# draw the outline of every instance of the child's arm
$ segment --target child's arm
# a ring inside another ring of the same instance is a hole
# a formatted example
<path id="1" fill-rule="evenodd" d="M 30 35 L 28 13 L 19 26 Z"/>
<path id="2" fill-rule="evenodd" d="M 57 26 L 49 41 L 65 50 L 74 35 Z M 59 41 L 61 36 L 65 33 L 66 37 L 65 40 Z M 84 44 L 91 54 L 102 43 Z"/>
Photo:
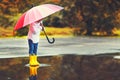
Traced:
<path id="1" fill-rule="evenodd" d="M 33 26 L 35 24 L 31 23 L 33 24 L 30 24 L 30 31 L 33 33 L 35 33 L 35 30 Z"/>

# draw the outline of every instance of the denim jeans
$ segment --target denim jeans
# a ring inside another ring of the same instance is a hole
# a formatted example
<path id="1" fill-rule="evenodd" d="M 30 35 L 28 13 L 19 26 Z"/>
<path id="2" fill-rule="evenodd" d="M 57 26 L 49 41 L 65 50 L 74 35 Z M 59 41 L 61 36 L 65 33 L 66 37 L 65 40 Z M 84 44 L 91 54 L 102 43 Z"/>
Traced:
<path id="1" fill-rule="evenodd" d="M 30 76 L 29 79 L 30 80 L 37 80 L 37 76 L 35 74 L 34 76 Z"/>
<path id="2" fill-rule="evenodd" d="M 38 43 L 32 43 L 34 42 L 30 39 L 28 39 L 29 49 L 29 54 L 32 55 L 34 54 L 37 55 Z"/>

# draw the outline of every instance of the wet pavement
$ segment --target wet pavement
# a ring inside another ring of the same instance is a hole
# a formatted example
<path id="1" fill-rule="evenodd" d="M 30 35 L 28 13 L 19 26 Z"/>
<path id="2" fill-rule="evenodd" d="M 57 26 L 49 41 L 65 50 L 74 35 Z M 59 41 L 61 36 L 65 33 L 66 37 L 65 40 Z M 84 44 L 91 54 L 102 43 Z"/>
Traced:
<path id="1" fill-rule="evenodd" d="M 63 54 L 68 54 L 85 55 L 92 55 L 108 53 L 120 53 L 120 38 L 104 37 L 72 37 L 68 38 L 55 38 L 56 40 L 54 44 L 49 44 L 46 39 L 40 39 L 38 52 L 38 56 L 55 56 Z M 0 58 L 18 57 L 28 57 L 29 53 L 28 55 L 28 47 L 27 40 L 25 37 L 24 39 L 20 38 L 10 38 L 6 39 L 0 39 Z"/>
<path id="2" fill-rule="evenodd" d="M 40 63 L 40 67 L 31 67 L 25 66 L 29 63 L 28 62 L 29 59 L 25 57 L 17 58 L 5 58 L 0 59 L 0 80 L 120 80 L 120 60 L 118 59 L 113 59 L 113 57 L 111 56 L 116 55 L 114 54 L 110 56 L 106 55 L 93 55 L 95 56 L 85 55 L 82 56 L 78 55 L 63 55 L 55 56 L 39 57 L 38 60 Z M 119 55 L 119 54 L 115 54 L 117 55 Z"/>
<path id="3" fill-rule="evenodd" d="M 49 43 L 45 39 L 41 39 L 39 44 L 38 57 L 38 61 L 40 62 L 40 66 L 38 67 L 30 67 L 28 66 L 29 58 L 27 41 L 26 39 L 14 38 L 4 39 L 0 39 L 0 80 L 120 80 L 120 59 L 118 58 L 114 58 L 114 56 L 120 56 L 120 38 L 113 38 L 105 37 L 107 38 L 93 37 L 77 37 L 73 38 L 57 38 L 55 43 L 53 44 L 47 44 Z"/>

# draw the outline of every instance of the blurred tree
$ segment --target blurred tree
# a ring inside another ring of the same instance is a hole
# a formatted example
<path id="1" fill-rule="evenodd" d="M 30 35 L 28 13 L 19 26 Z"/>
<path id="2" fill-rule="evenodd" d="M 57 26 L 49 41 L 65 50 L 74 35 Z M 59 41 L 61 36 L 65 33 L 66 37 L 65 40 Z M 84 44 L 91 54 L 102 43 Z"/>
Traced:
<path id="1" fill-rule="evenodd" d="M 61 20 L 65 21 L 63 23 L 67 26 L 75 27 L 79 26 L 79 24 L 82 19 L 81 15 L 81 11 L 78 9 L 77 8 L 76 4 L 74 3 L 77 3 L 77 0 L 61 0 L 61 2 L 59 2 L 63 5 L 61 6 L 64 6 L 63 15 L 63 19 Z"/>
<path id="2" fill-rule="evenodd" d="M 86 35 L 92 35 L 92 32 L 97 31 L 103 32 L 105 31 L 107 35 L 111 35 L 113 33 L 111 33 L 113 28 L 115 27 L 113 22 L 115 19 L 115 11 L 117 11 L 119 9 L 120 5 L 120 1 L 116 0 L 86 0 L 82 1 L 84 0 L 80 0 L 76 2 L 76 5 L 79 5 L 76 7 L 80 10 L 81 10 L 83 18 L 83 22 L 84 20 L 87 25 L 86 26 L 87 30 L 86 28 L 87 32 Z"/>
<path id="3" fill-rule="evenodd" d="M 116 11 L 115 14 L 115 21 L 114 21 L 116 29 L 120 29 L 120 9 Z"/>
<path id="4" fill-rule="evenodd" d="M 112 30 L 115 26 L 114 19 L 115 21 L 115 12 L 120 9 L 120 1 L 118 0 L 83 0 L 85 1 L 81 0 L 61 0 L 61 3 L 64 7 L 65 8 L 63 12 L 63 19 L 64 23 L 66 26 L 79 27 L 86 30 L 86 35 L 92 35 L 92 33 L 96 31 L 97 32 L 106 32 L 106 35 L 112 35 Z M 84 22 L 84 26 L 81 26 L 81 24 L 83 24 Z"/>
<path id="5" fill-rule="evenodd" d="M 6 27 L 13 26 L 14 20 L 15 19 L 11 19 L 20 12 L 21 12 L 23 8 L 26 9 L 25 7 L 27 3 L 27 1 L 23 0 L 1 0 L 0 3 L 0 13 L 1 11 L 0 18 L 0 22 L 2 22 L 0 25 L 1 26 Z M 24 1 L 23 3 L 21 2 Z M 21 5 L 21 6 L 20 7 L 20 5 Z M 21 7 L 22 7 L 22 8 L 21 9 Z"/>
<path id="6" fill-rule="evenodd" d="M 16 35 L 21 37 L 22 36 L 27 35 L 28 31 L 28 27 L 23 27 L 23 28 L 18 30 L 16 34 Z"/>
<path id="7" fill-rule="evenodd" d="M 112 29 L 116 27 L 120 27 L 120 22 L 118 18 L 118 14 L 120 13 L 120 0 L 0 0 L 0 26 L 5 27 L 14 26 L 16 22 L 20 15 L 32 7 L 40 4 L 47 3 L 52 3 L 57 4 L 64 7 L 64 10 L 61 11 L 50 16 L 46 18 L 45 19 L 45 26 L 65 27 L 67 26 L 74 27 L 80 27 L 79 34 L 82 34 L 81 31 L 84 32 L 85 35 L 93 35 L 93 32 L 107 32 L 103 35 L 112 35 Z"/>

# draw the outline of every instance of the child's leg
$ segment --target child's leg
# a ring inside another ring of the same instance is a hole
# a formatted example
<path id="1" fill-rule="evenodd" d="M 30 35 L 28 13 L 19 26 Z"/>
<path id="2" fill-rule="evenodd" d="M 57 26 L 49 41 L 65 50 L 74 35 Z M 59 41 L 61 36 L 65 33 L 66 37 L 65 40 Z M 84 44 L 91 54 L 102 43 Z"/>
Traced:
<path id="1" fill-rule="evenodd" d="M 34 48 L 33 52 L 36 56 L 37 55 L 38 43 L 34 43 Z"/>
<path id="2" fill-rule="evenodd" d="M 34 61 L 36 65 L 39 65 L 39 62 L 37 60 L 37 55 L 38 43 L 34 43 L 34 48 L 33 53 L 35 54 L 34 57 Z"/>
<path id="3" fill-rule="evenodd" d="M 29 54 L 32 55 L 33 55 L 34 51 L 33 53 L 34 47 L 34 45 L 32 40 L 28 39 L 29 49 Z"/>

